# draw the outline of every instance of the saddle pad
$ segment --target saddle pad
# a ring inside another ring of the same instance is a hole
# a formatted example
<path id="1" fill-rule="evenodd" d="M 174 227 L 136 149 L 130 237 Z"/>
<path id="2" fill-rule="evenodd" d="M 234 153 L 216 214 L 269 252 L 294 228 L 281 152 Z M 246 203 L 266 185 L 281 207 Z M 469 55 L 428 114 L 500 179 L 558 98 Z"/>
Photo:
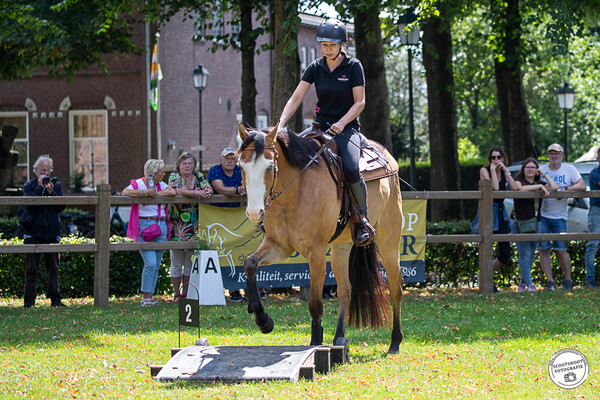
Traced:
<path id="1" fill-rule="evenodd" d="M 394 174 L 395 172 L 394 168 L 390 168 L 388 161 L 375 147 L 370 145 L 362 149 L 362 154 L 359 163 L 359 167 L 364 179 L 366 182 L 383 178 Z"/>

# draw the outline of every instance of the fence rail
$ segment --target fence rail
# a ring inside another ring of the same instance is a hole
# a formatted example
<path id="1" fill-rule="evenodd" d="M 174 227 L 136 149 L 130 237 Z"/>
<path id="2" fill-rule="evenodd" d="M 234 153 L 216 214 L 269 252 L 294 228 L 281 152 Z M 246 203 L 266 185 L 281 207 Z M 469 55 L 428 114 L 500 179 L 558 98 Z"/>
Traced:
<path id="1" fill-rule="evenodd" d="M 196 243 L 176 241 L 144 243 L 135 242 L 127 243 L 110 243 L 110 210 L 112 206 L 126 206 L 134 204 L 181 204 L 194 202 L 185 196 L 161 197 L 153 199 L 148 197 L 136 198 L 125 196 L 111 196 L 111 187 L 106 184 L 99 184 L 95 195 L 85 196 L 39 197 L 8 196 L 0 197 L 0 205 L 91 205 L 95 206 L 95 243 L 75 244 L 44 244 L 6 245 L 0 246 L 0 253 L 90 252 L 94 252 L 94 306 L 108 306 L 109 268 L 109 252 L 114 251 L 125 251 L 169 249 L 196 249 Z M 510 241 L 574 240 L 600 240 L 600 233 L 520 234 L 493 234 L 493 199 L 520 198 L 540 198 L 542 193 L 527 191 L 506 191 L 496 192 L 492 190 L 491 181 L 479 181 L 479 191 L 451 191 L 403 192 L 403 199 L 448 200 L 478 200 L 479 212 L 479 234 L 435 235 L 426 235 L 426 243 L 446 243 L 479 242 L 479 289 L 481 293 L 492 293 L 493 289 L 493 242 Z M 600 197 L 600 191 L 561 191 L 551 193 L 550 198 L 591 198 Z M 214 203 L 245 202 L 245 196 L 233 196 L 215 195 L 208 199 L 199 198 L 197 203 Z"/>

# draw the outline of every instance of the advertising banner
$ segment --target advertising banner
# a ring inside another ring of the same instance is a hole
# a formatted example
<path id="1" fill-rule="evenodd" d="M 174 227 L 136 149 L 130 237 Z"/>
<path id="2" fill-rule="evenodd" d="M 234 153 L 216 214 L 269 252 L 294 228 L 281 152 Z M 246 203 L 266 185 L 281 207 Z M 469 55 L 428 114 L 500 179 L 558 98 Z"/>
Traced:
<path id="1" fill-rule="evenodd" d="M 205 232 L 207 238 L 218 252 L 224 287 L 230 290 L 246 288 L 246 276 L 243 270 L 243 263 L 246 257 L 257 249 L 264 235 L 246 216 L 244 207 L 234 208 L 228 208 L 218 207 L 206 204 L 199 204 L 199 229 Z M 425 255 L 426 211 L 426 200 L 405 200 L 403 204 L 404 210 L 403 231 L 401 247 L 401 267 L 405 282 L 417 282 L 425 280 L 424 259 Z M 288 259 L 278 264 L 263 266 L 258 269 L 257 280 L 259 287 L 268 288 L 299 286 L 304 287 L 310 285 L 310 272 L 306 259 L 296 252 Z M 329 264 L 329 249 L 327 256 L 328 262 L 325 285 L 336 285 L 335 280 Z"/>

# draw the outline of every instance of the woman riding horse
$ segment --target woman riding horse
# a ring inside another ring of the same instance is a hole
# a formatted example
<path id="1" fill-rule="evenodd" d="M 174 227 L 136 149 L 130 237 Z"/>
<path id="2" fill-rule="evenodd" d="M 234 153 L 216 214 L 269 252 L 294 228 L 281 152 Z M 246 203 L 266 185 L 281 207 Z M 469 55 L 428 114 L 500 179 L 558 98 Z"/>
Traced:
<path id="1" fill-rule="evenodd" d="M 323 126 L 329 126 L 328 132 L 332 134 L 339 150 L 345 175 L 357 207 L 357 214 L 353 214 L 353 222 L 355 226 L 354 242 L 358 245 L 366 245 L 372 241 L 375 233 L 367 218 L 367 191 L 365 182 L 359 169 L 360 149 L 360 124 L 358 118 L 365 105 L 365 83 L 363 67 L 359 61 L 346 55 L 343 49 L 347 40 L 345 24 L 336 19 L 328 19 L 321 24 L 317 30 L 316 39 L 320 44 L 324 57 L 313 61 L 305 71 L 300 82 L 283 110 L 279 122 L 279 131 L 285 130 L 286 124 L 302 102 L 311 85 L 314 83 L 318 99 L 316 107 L 316 122 Z"/>

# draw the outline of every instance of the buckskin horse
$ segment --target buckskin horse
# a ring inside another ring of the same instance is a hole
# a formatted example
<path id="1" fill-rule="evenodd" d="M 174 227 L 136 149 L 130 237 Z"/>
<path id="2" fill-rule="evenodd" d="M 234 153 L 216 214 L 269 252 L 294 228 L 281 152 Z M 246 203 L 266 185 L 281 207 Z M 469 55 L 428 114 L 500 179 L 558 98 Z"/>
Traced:
<path id="1" fill-rule="evenodd" d="M 333 344 L 347 347 L 348 342 L 345 336 L 346 318 L 350 326 L 378 328 L 389 324 L 389 296 L 391 300 L 393 317 L 391 343 L 387 353 L 397 353 L 403 337 L 400 322 L 403 280 L 399 266 L 402 219 L 402 202 L 396 160 L 379 144 L 369 141 L 389 163 L 388 177 L 367 182 L 369 219 L 376 230 L 375 243 L 379 250 L 377 253 L 372 245 L 368 256 L 351 256 L 353 244 L 349 227 L 345 227 L 342 233 L 329 244 L 336 231 L 342 203 L 336 183 L 331 177 L 318 143 L 311 139 L 299 136 L 288 130 L 278 131 L 278 127 L 261 131 L 248 129 L 240 122 L 238 130 L 242 143 L 238 150 L 247 196 L 247 215 L 252 222 L 263 222 L 265 235 L 257 250 L 246 258 L 244 265 L 247 281 L 248 313 L 255 313 L 255 321 L 262 333 L 271 333 L 275 324 L 266 312 L 258 291 L 256 277 L 258 266 L 284 261 L 296 250 L 308 260 L 310 271 L 309 311 L 312 318 L 311 333 L 311 345 L 321 345 L 323 341 L 322 317 L 323 313 L 322 293 L 326 270 L 326 254 L 328 243 L 331 247 L 331 266 L 336 280 L 339 303 L 339 313 Z M 386 270 L 390 296 L 385 292 L 385 282 L 380 271 L 377 254 L 381 259 Z"/>

